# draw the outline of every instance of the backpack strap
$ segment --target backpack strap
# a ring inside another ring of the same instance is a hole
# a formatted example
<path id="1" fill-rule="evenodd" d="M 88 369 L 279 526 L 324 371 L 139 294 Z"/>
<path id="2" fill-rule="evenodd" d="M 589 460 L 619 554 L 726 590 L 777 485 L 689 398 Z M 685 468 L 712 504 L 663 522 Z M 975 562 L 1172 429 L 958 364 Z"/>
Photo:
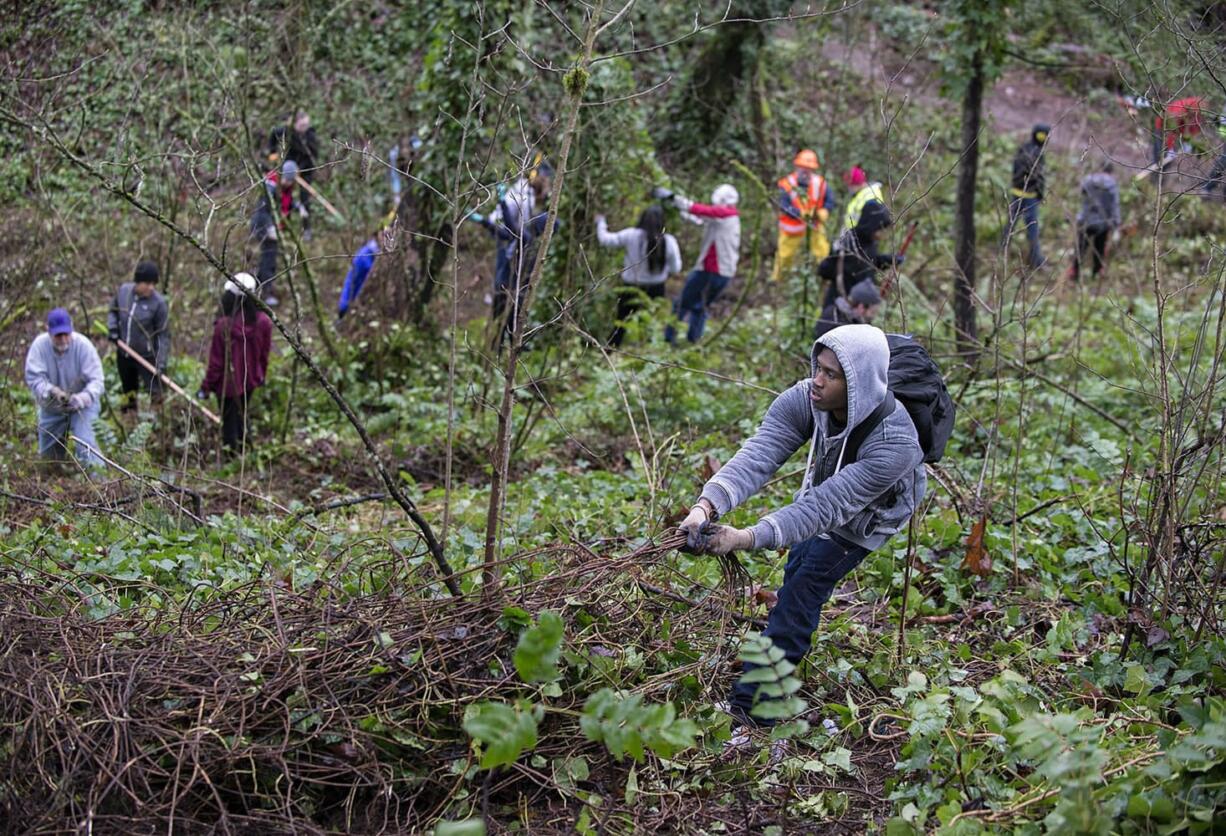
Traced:
<path id="1" fill-rule="evenodd" d="M 843 456 L 843 467 L 856 461 L 860 447 L 866 437 L 894 411 L 896 403 L 895 398 L 892 392 L 887 391 L 885 398 L 872 413 L 851 430 Z"/>

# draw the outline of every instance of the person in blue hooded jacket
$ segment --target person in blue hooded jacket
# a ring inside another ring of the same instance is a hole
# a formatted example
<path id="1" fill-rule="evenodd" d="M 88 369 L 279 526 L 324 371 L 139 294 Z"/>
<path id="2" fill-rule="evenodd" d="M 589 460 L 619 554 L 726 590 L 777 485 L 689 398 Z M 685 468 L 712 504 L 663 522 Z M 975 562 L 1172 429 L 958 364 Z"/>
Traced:
<path id="1" fill-rule="evenodd" d="M 343 319 L 352 305 L 356 300 L 374 265 L 376 256 L 380 253 L 379 233 L 375 233 L 363 245 L 354 256 L 350 269 L 344 281 L 338 305 L 338 320 Z"/>
<path id="2" fill-rule="evenodd" d="M 868 323 L 835 327 L 815 342 L 811 355 L 811 377 L 794 384 L 773 401 L 755 435 L 704 485 L 699 499 L 679 528 L 693 552 L 718 554 L 757 549 L 789 549 L 783 583 L 764 632 L 793 664 L 798 664 L 808 650 L 823 607 L 840 581 L 903 526 L 918 507 L 927 486 L 922 449 L 909 412 L 886 390 L 890 352 L 884 332 Z M 760 518 L 753 526 L 743 529 L 712 523 L 752 497 L 796 451 L 807 445 L 809 452 L 803 483 L 793 502 Z M 752 715 L 755 703 L 760 702 L 757 685 L 742 678 L 733 688 L 727 710 L 748 726 L 771 724 Z M 871 426 L 852 462 L 846 455 L 853 429 L 867 420 Z"/>

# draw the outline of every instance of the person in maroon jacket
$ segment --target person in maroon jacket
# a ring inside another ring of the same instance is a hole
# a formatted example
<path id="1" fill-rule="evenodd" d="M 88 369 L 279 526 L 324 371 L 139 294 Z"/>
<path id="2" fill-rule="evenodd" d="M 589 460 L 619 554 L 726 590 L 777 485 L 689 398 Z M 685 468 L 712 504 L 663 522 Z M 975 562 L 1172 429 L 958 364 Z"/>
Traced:
<path id="1" fill-rule="evenodd" d="M 223 443 L 230 450 L 239 450 L 245 442 L 247 431 L 247 410 L 252 392 L 264 383 L 271 349 L 272 324 L 268 316 L 256 308 L 254 298 L 259 289 L 256 279 L 248 273 L 239 273 L 226 283 L 221 300 L 222 315 L 215 321 L 206 374 L 198 395 L 202 400 L 209 393 L 218 395 L 221 402 Z"/>

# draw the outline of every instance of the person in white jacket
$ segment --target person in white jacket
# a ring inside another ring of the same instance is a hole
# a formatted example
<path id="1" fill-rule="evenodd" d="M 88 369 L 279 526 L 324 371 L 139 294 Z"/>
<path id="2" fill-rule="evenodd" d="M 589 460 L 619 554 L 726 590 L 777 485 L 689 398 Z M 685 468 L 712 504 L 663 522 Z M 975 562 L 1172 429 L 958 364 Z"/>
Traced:
<path id="1" fill-rule="evenodd" d="M 619 290 L 615 329 L 610 339 L 611 346 L 620 346 L 625 336 L 624 322 L 643 307 L 645 298 L 663 298 L 667 277 L 681 271 L 681 258 L 678 242 L 673 235 L 664 232 L 664 213 L 660 204 L 653 204 L 641 213 L 637 226 L 621 230 L 615 233 L 609 232 L 605 216 L 601 214 L 596 216 L 597 236 L 600 246 L 623 249 L 625 253 L 621 275 L 624 285 Z"/>
<path id="2" fill-rule="evenodd" d="M 704 330 L 708 307 L 716 300 L 735 275 L 739 254 L 740 237 L 739 198 L 737 190 L 731 184 L 722 184 L 713 191 L 710 204 L 701 204 L 664 190 L 657 190 L 656 196 L 663 200 L 671 200 L 680 211 L 682 218 L 702 226 L 703 232 L 698 259 L 687 278 L 680 296 L 674 303 L 674 313 L 681 322 L 688 321 L 687 340 L 692 344 L 701 339 Z M 670 325 L 666 331 L 666 339 L 672 344 L 676 338 L 676 326 Z"/>
<path id="3" fill-rule="evenodd" d="M 74 331 L 71 317 L 64 308 L 55 308 L 47 316 L 47 332 L 36 337 L 26 355 L 25 380 L 38 406 L 38 438 L 40 457 L 59 461 L 66 458 L 68 434 L 78 438 L 75 451 L 77 460 L 89 466 L 100 466 L 93 426 L 98 416 L 104 387 L 103 369 L 97 350 L 88 338 Z"/>

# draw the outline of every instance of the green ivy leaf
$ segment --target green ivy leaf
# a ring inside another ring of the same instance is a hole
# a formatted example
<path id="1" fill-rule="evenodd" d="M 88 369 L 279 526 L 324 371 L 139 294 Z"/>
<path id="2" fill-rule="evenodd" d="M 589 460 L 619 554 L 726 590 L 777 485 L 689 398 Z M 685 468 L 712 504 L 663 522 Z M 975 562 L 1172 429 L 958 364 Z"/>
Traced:
<path id="1" fill-rule="evenodd" d="M 522 702 L 513 707 L 504 703 L 483 702 L 470 705 L 465 713 L 463 724 L 464 731 L 483 746 L 483 753 L 480 763 L 481 768 L 488 769 L 514 762 L 526 751 L 535 747 L 538 737 L 538 722 L 543 713 L 541 707 Z"/>
<path id="2" fill-rule="evenodd" d="M 564 630 L 562 619 L 555 613 L 546 610 L 540 614 L 536 625 L 527 629 L 521 634 L 513 656 L 514 665 L 521 679 L 526 682 L 549 682 L 560 678 L 561 673 L 558 667 Z"/>

